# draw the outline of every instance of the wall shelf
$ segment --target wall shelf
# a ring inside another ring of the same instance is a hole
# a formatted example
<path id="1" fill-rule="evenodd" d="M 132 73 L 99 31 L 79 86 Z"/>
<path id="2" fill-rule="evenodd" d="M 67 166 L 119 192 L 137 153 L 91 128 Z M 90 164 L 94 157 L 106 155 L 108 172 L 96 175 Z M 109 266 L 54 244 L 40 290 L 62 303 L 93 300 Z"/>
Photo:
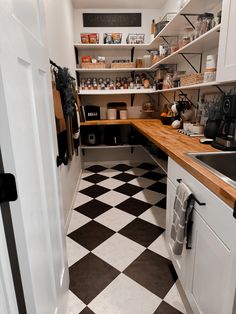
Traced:
<path id="1" fill-rule="evenodd" d="M 108 90 L 79 90 L 79 95 L 122 95 L 139 94 L 151 94 L 156 92 L 156 91 L 150 88 L 151 89 L 126 89 Z"/>

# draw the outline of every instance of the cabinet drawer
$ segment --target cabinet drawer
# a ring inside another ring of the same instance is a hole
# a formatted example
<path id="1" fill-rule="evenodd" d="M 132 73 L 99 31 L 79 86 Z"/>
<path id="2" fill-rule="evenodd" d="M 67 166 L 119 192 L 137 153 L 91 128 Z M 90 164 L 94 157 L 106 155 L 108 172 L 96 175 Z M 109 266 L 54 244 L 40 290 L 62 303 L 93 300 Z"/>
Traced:
<path id="1" fill-rule="evenodd" d="M 192 191 L 194 195 L 201 203 L 205 203 L 205 206 L 201 206 L 195 202 L 195 209 L 199 214 L 230 250 L 235 243 L 236 231 L 236 221 L 233 217 L 233 210 L 214 194 L 184 169 L 178 164 L 170 158 L 168 160 L 168 178 L 175 186 L 179 185 L 177 179 L 181 179 Z"/>

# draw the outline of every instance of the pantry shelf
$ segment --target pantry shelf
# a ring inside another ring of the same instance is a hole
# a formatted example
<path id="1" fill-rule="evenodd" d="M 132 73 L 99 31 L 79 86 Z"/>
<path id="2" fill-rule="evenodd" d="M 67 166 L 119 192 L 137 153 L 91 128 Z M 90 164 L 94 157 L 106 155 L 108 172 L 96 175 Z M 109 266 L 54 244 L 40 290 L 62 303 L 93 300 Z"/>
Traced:
<path id="1" fill-rule="evenodd" d="M 82 73 L 86 73 L 109 72 L 133 72 L 131 71 L 141 72 L 145 71 L 145 72 L 150 70 L 150 68 L 93 68 L 95 69 L 89 68 L 76 68 L 76 71 Z"/>
<path id="2" fill-rule="evenodd" d="M 123 95 L 128 94 L 126 95 L 133 94 L 151 94 L 156 92 L 156 91 L 150 88 L 148 89 L 144 89 L 126 89 L 108 90 L 81 90 L 79 91 L 79 95 Z"/>
<path id="3" fill-rule="evenodd" d="M 216 48 L 218 45 L 219 40 L 219 36 L 220 24 L 219 24 L 207 32 L 188 44 L 183 47 L 170 55 L 162 59 L 151 66 L 148 70 L 153 70 L 162 64 L 176 64 L 178 61 L 179 54 L 190 53 L 192 52 L 197 53 L 202 53 L 209 50 Z"/>

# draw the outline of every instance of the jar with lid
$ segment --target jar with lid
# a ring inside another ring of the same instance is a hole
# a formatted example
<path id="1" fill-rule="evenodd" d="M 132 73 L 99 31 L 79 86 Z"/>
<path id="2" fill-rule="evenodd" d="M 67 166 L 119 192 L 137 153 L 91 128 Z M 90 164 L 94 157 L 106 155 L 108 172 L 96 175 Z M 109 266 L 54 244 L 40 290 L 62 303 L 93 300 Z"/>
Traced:
<path id="1" fill-rule="evenodd" d="M 205 33 L 211 29 L 215 26 L 214 15 L 215 14 L 209 13 L 203 13 L 205 14 L 201 14 L 198 16 L 195 31 L 195 38 L 197 38 Z"/>
<path id="2" fill-rule="evenodd" d="M 186 27 L 185 29 L 184 27 L 184 32 L 182 36 L 180 37 L 179 44 L 179 48 L 181 48 L 190 43 L 194 38 L 194 31 L 192 27 Z"/>

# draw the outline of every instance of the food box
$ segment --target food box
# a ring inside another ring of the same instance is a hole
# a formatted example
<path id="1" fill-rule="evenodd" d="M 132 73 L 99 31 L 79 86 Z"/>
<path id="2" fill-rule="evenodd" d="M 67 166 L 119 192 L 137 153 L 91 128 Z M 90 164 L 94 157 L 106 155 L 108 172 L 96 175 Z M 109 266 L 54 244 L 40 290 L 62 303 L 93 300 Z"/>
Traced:
<path id="1" fill-rule="evenodd" d="M 81 43 L 84 44 L 98 44 L 99 42 L 99 34 L 97 33 L 81 33 Z"/>
<path id="2" fill-rule="evenodd" d="M 145 34 L 128 34 L 127 38 L 126 39 L 126 43 L 129 44 L 144 44 Z"/>
<path id="3" fill-rule="evenodd" d="M 104 33 L 103 38 L 104 45 L 105 44 L 121 44 L 122 38 L 122 33 Z"/>

